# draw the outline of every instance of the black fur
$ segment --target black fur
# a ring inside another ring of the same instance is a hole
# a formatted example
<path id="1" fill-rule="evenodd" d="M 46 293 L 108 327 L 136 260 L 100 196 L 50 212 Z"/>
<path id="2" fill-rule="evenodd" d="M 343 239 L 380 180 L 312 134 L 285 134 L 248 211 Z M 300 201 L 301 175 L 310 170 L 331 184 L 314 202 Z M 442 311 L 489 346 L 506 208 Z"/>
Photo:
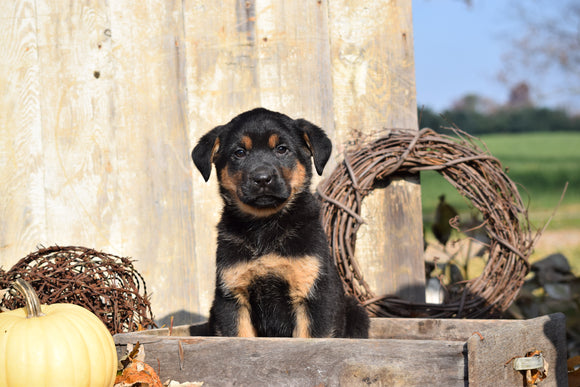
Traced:
<path id="1" fill-rule="evenodd" d="M 305 120 L 293 120 L 285 115 L 260 108 L 241 114 L 225 125 L 216 127 L 201 138 L 192 153 L 193 161 L 207 182 L 211 173 L 211 163 L 215 164 L 224 205 L 222 216 L 218 226 L 217 267 L 215 296 L 210 313 L 209 327 L 213 333 L 226 336 L 301 336 L 298 321 L 307 322 L 307 337 L 368 337 L 369 319 L 365 310 L 352 298 L 345 295 L 339 275 L 330 254 L 326 236 L 320 222 L 320 205 L 310 192 L 310 181 L 312 174 L 312 158 L 317 172 L 321 174 L 330 156 L 332 144 L 322 129 Z M 243 308 L 247 311 L 245 322 L 251 321 L 251 330 L 242 331 Z M 305 293 L 305 284 L 311 284 Z"/>

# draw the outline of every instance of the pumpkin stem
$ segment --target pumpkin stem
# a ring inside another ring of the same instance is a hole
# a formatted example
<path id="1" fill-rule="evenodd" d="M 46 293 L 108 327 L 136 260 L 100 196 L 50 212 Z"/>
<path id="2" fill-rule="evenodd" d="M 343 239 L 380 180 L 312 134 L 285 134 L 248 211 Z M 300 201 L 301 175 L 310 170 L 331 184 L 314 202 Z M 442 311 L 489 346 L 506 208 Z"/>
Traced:
<path id="1" fill-rule="evenodd" d="M 46 315 L 42 311 L 40 301 L 35 291 L 30 284 L 26 281 L 18 277 L 13 284 L 13 287 L 21 294 L 25 301 L 25 306 L 26 318 L 32 318 Z"/>

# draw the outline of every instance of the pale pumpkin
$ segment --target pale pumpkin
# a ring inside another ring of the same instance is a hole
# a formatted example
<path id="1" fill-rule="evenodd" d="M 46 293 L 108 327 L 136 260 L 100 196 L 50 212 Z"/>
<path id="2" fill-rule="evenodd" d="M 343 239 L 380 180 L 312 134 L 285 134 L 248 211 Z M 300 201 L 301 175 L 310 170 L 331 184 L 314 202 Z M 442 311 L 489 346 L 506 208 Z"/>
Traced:
<path id="1" fill-rule="evenodd" d="M 19 278 L 13 286 L 25 297 L 26 306 L 16 310 L 0 313 L 0 387 L 35 386 L 75 387 L 86 386 L 112 386 L 116 375 L 117 365 L 117 356 L 113 338 L 103 323 L 90 311 L 80 306 L 69 304 L 40 305 L 38 298 L 31 286 Z"/>

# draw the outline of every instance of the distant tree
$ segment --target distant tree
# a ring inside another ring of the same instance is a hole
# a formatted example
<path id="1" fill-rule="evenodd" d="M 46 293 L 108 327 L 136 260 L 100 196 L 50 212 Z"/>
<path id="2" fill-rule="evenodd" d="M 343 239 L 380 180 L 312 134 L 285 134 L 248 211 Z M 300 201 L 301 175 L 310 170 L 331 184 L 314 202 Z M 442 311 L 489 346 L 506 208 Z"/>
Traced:
<path id="1" fill-rule="evenodd" d="M 471 134 L 479 134 L 488 132 L 489 122 L 489 116 L 478 112 L 474 110 L 454 108 L 443 112 L 442 114 L 445 120 L 445 126 L 450 127 L 455 126 Z"/>
<path id="2" fill-rule="evenodd" d="M 511 88 L 508 103 L 509 108 L 518 108 L 529 107 L 533 106 L 530 94 L 530 88 L 526 82 L 520 82 Z"/>
<path id="3" fill-rule="evenodd" d="M 533 90 L 540 98 L 555 95 L 564 95 L 568 97 L 577 97 L 580 93 L 580 3 L 576 0 L 567 0 L 554 2 L 553 0 L 531 0 L 524 2 L 510 2 L 511 19 L 518 24 L 516 35 L 501 38 L 511 40 L 509 51 L 504 56 L 505 68 L 500 75 L 500 79 L 509 85 L 521 82 L 521 72 L 526 71 L 534 74 Z M 556 89 L 549 89 L 545 86 L 547 77 L 554 78 L 554 74 L 563 79 Z"/>
<path id="4" fill-rule="evenodd" d="M 451 109 L 454 110 L 462 110 L 475 112 L 483 114 L 490 114 L 494 112 L 498 108 L 498 104 L 492 100 L 475 94 L 469 94 L 454 102 Z"/>
<path id="5" fill-rule="evenodd" d="M 431 108 L 423 106 L 419 106 L 418 108 L 419 128 L 425 128 L 427 127 L 437 131 L 439 130 L 442 124 L 444 124 L 443 119 L 440 114 L 435 113 Z"/>

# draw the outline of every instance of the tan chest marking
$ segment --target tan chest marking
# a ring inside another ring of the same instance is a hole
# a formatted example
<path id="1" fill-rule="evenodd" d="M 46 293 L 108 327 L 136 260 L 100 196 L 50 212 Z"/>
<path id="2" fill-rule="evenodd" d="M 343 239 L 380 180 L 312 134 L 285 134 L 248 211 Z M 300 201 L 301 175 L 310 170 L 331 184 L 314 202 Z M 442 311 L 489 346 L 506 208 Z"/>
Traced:
<path id="1" fill-rule="evenodd" d="M 250 315 L 251 307 L 249 300 L 248 288 L 255 279 L 269 275 L 273 275 L 286 281 L 289 286 L 289 294 L 294 310 L 296 325 L 293 333 L 293 337 L 310 337 L 309 328 L 310 322 L 304 301 L 310 293 L 319 274 L 320 266 L 319 262 L 315 257 L 307 256 L 299 258 L 288 258 L 273 254 L 268 254 L 250 262 L 242 263 L 226 269 L 221 272 L 222 285 L 225 292 L 233 295 L 237 300 L 240 306 L 238 314 L 238 335 L 244 337 L 251 337 L 256 335 L 255 329 L 252 325 Z"/>
<path id="2" fill-rule="evenodd" d="M 238 264 L 226 269 L 221 272 L 221 277 L 225 291 L 232 294 L 237 297 L 246 297 L 248 288 L 255 279 L 269 275 L 273 275 L 284 280 L 288 283 L 292 302 L 300 302 L 308 296 L 319 274 L 319 261 L 315 257 L 307 256 L 299 258 L 288 258 L 273 254 L 268 254 L 249 262 Z"/>

